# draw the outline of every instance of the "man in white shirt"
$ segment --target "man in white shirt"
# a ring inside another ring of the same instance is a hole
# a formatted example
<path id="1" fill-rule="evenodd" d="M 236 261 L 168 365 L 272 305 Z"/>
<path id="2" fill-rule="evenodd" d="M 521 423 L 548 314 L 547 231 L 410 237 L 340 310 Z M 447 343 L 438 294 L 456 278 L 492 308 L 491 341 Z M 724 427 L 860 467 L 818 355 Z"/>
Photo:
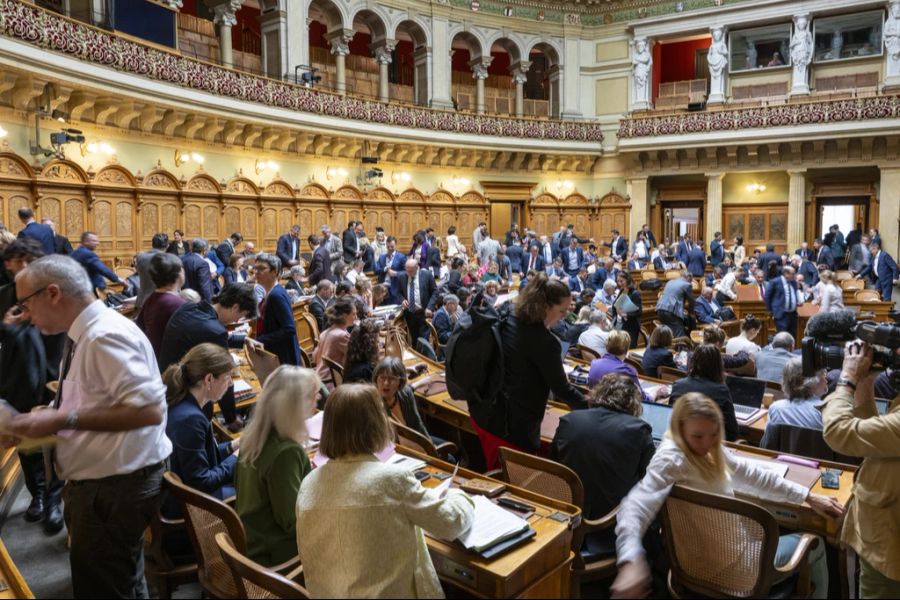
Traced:
<path id="1" fill-rule="evenodd" d="M 607 318 L 603 312 L 595 310 L 591 313 L 590 320 L 590 326 L 578 337 L 578 344 L 585 346 L 596 352 L 600 357 L 606 354 L 607 341 L 609 337 L 609 333 L 608 329 L 609 325 Z"/>
<path id="2" fill-rule="evenodd" d="M 95 299 L 87 274 L 77 262 L 65 256 L 53 255 L 35 261 L 16 276 L 17 294 L 25 316 L 45 334 L 68 333 L 55 407 L 13 417 L 6 427 L 10 436 L 36 438 L 57 434 L 56 469 L 61 478 L 68 480 L 64 493 L 65 513 L 70 541 L 70 560 L 74 597 L 148 597 L 143 574 L 143 533 L 158 509 L 163 471 L 173 447 L 166 435 L 166 389 L 161 380 L 153 348 L 135 324 Z"/>

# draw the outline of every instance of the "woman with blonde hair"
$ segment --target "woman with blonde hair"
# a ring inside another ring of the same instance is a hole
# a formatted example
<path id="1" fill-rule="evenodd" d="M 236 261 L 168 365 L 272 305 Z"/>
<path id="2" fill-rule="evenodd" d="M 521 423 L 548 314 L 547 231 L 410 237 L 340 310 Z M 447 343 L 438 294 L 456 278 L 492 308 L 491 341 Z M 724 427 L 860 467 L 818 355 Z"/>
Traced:
<path id="1" fill-rule="evenodd" d="M 815 302 L 820 305 L 820 313 L 834 312 L 845 310 L 842 291 L 835 283 L 835 277 L 833 272 L 826 269 L 819 274 L 820 280 L 818 284 L 819 290 L 818 298 Z"/>
<path id="2" fill-rule="evenodd" d="M 324 416 L 319 452 L 329 457 L 329 461 L 315 469 L 303 482 L 296 503 L 297 525 L 297 544 L 304 568 L 305 584 L 313 598 L 441 598 L 443 593 L 426 545 L 423 530 L 441 539 L 453 540 L 469 528 L 473 519 L 473 503 L 464 492 L 450 488 L 445 495 L 423 487 L 410 471 L 383 464 L 373 455 L 391 442 L 393 433 L 379 392 L 372 385 L 343 384 L 331 393 Z"/>
<path id="3" fill-rule="evenodd" d="M 678 399 L 673 410 L 669 429 L 653 457 L 642 480 L 631 490 L 622 502 L 617 516 L 616 535 L 618 574 L 611 590 L 614 597 L 637 598 L 644 596 L 649 589 L 650 573 L 642 545 L 642 538 L 661 509 L 673 485 L 682 485 L 710 493 L 731 496 L 738 492 L 774 501 L 798 504 L 806 502 L 819 514 L 827 518 L 838 518 L 846 511 L 834 498 L 812 493 L 806 486 L 793 482 L 726 451 L 723 445 L 723 420 L 721 412 L 713 401 L 700 393 L 688 393 Z M 823 541 L 819 541 L 809 558 L 815 598 L 828 598 L 828 574 Z M 800 534 L 781 535 L 775 560 L 775 566 L 782 566 L 788 562 L 800 540 Z M 720 558 L 710 554 L 708 568 L 733 569 L 735 565 L 722 563 Z"/>
<path id="4" fill-rule="evenodd" d="M 297 555 L 295 504 L 302 480 L 312 470 L 304 444 L 308 437 L 305 421 L 315 412 L 315 401 L 321 383 L 314 370 L 283 364 L 269 376 L 254 407 L 253 417 L 242 434 L 242 448 L 235 475 L 235 485 L 237 493 L 236 509 L 243 523 L 246 535 L 248 557 L 269 567 L 283 562 Z"/>

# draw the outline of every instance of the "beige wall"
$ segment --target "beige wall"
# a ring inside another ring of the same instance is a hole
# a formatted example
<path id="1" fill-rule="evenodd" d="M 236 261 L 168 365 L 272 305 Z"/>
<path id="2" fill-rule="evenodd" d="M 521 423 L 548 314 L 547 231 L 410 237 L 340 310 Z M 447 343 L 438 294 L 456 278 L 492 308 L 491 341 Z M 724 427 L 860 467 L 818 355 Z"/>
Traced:
<path id="1" fill-rule="evenodd" d="M 627 58 L 629 51 L 629 47 L 628 42 L 624 40 L 616 41 L 602 42 L 596 44 L 596 62 L 602 62 Z"/>
<path id="2" fill-rule="evenodd" d="M 597 115 L 612 114 L 620 114 L 626 112 L 628 108 L 628 76 L 605 79 L 597 79 L 595 82 L 595 110 Z"/>

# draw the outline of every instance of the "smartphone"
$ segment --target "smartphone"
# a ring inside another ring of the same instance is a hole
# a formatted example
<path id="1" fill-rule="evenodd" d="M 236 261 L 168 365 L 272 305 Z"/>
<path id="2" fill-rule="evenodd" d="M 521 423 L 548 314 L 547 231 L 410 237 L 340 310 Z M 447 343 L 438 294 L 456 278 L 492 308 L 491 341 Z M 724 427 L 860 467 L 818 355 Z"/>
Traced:
<path id="1" fill-rule="evenodd" d="M 428 472 L 422 471 L 416 471 L 414 474 L 417 479 L 421 482 L 426 480 L 431 476 Z"/>
<path id="2" fill-rule="evenodd" d="M 821 474 L 822 486 L 826 489 L 840 489 L 840 477 L 842 473 L 839 469 L 827 469 Z"/>

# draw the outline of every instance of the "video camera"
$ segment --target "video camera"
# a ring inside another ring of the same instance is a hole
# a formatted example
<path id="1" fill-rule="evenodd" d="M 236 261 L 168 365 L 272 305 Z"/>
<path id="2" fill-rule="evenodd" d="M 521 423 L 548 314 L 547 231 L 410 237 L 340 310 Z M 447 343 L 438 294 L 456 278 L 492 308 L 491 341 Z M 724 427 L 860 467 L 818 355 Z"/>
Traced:
<path id="1" fill-rule="evenodd" d="M 855 314 L 851 311 L 839 311 L 819 314 L 812 317 L 807 325 L 806 334 L 801 343 L 803 371 L 804 376 L 810 377 L 820 370 L 840 369 L 843 364 L 845 343 L 857 339 L 865 342 L 874 347 L 873 369 L 891 369 L 891 384 L 900 388 L 900 327 L 894 324 L 869 321 L 856 322 Z M 896 320 L 900 315 L 892 314 Z"/>

